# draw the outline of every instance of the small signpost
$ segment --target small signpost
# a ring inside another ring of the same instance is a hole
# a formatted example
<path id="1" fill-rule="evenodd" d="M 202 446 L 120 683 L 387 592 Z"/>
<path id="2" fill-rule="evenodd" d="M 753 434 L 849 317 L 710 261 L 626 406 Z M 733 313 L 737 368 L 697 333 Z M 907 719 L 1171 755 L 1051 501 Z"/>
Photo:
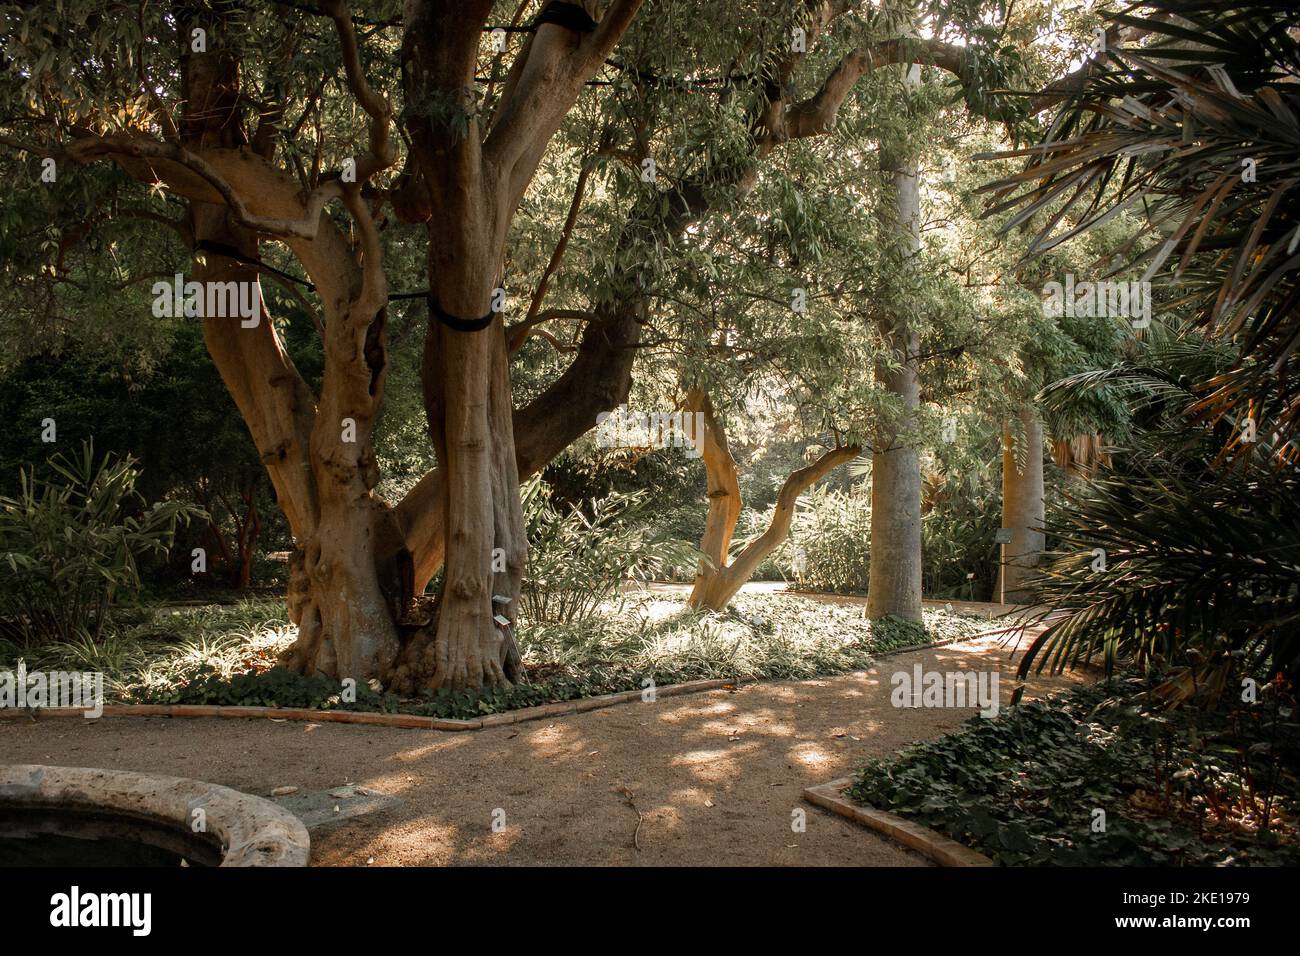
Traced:
<path id="1" fill-rule="evenodd" d="M 1000 546 L 999 598 L 999 603 L 1005 604 L 1005 546 L 1012 541 L 1014 529 L 1006 527 L 998 528 L 995 534 L 995 543 Z"/>

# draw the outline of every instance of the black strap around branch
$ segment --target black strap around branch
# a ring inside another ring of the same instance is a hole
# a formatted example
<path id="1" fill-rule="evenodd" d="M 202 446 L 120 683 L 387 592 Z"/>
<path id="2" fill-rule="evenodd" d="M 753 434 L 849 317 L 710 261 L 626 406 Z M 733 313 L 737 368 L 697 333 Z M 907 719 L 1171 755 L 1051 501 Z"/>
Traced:
<path id="1" fill-rule="evenodd" d="M 316 286 L 311 282 L 267 264 L 262 259 L 246 256 L 234 247 L 227 244 L 205 239 L 195 243 L 192 252 L 210 252 L 251 266 L 261 271 L 270 272 L 304 287 L 311 292 L 316 292 Z M 420 298 L 431 298 L 426 290 L 419 291 L 387 294 L 388 301 Z M 478 328 L 472 328 L 468 331 L 474 331 Z M 456 322 L 464 322 L 456 318 Z"/>
<path id="2" fill-rule="evenodd" d="M 545 6 L 532 23 L 533 31 L 544 24 L 554 24 L 575 32 L 590 33 L 595 31 L 598 24 L 580 4 L 561 0 L 553 0 Z"/>
<path id="3" fill-rule="evenodd" d="M 259 270 L 273 273 L 287 280 L 303 286 L 310 291 L 315 291 L 315 285 L 299 277 L 271 266 L 259 259 L 246 256 L 233 246 L 215 241 L 203 239 L 195 243 L 192 252 L 210 252 L 254 267 Z"/>
<path id="4" fill-rule="evenodd" d="M 455 331 L 464 332 L 477 332 L 486 329 L 495 317 L 495 313 L 490 311 L 486 316 L 476 319 L 463 319 L 446 312 L 441 306 L 434 295 L 428 294 L 429 313 L 436 318 L 439 322 Z"/>

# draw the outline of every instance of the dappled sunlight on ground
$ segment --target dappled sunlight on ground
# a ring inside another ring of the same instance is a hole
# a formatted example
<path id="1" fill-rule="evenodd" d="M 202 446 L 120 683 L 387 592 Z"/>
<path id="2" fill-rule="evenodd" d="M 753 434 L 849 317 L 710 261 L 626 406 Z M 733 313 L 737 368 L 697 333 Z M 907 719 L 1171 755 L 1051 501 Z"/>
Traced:
<path id="1" fill-rule="evenodd" d="M 686 767 L 698 781 L 725 787 L 729 781 L 733 781 L 740 771 L 740 759 L 755 752 L 758 744 L 746 744 L 727 750 L 697 750 L 674 757 L 669 762 L 669 766 Z"/>
<path id="2" fill-rule="evenodd" d="M 458 735 L 446 734 L 440 739 L 421 744 L 394 755 L 394 759 L 401 761 L 420 761 L 433 752 L 446 751 L 458 747 L 462 747 L 469 743 L 466 735 Z"/>
<path id="3" fill-rule="evenodd" d="M 681 600 L 661 599 L 650 599 L 637 604 L 637 611 L 652 623 L 660 623 L 683 611 L 684 605 Z"/>
<path id="4" fill-rule="evenodd" d="M 1014 659 L 993 639 L 882 658 L 872 671 L 802 682 L 774 682 L 632 704 L 475 732 L 453 733 L 335 724 L 274 723 L 266 720 L 113 718 L 96 722 L 51 720 L 0 723 L 0 749 L 10 761 L 119 768 L 194 777 L 263 795 L 284 784 L 308 791 L 337 787 L 350 780 L 402 802 L 312 833 L 314 864 L 613 864 L 925 865 L 923 860 L 892 842 L 800 802 L 801 788 L 846 775 L 869 759 L 957 728 L 974 711 L 954 708 L 896 708 L 890 705 L 891 675 L 920 663 L 925 670 L 998 669 L 1004 704 L 1014 687 Z M 1062 687 L 1083 678 L 1072 675 L 1032 682 L 1034 687 Z M 791 831 L 792 812 L 806 811 L 807 832 Z M 494 810 L 504 813 L 504 830 L 492 831 Z"/>
<path id="5" fill-rule="evenodd" d="M 797 745 L 788 752 L 790 759 L 813 771 L 822 771 L 836 763 L 836 759 L 825 751 L 821 746 L 806 742 Z"/>
<path id="6" fill-rule="evenodd" d="M 736 712 L 736 705 L 729 700 L 716 698 L 714 694 L 665 699 L 671 706 L 656 716 L 660 723 L 678 723 L 706 717 L 722 716 Z"/>
<path id="7" fill-rule="evenodd" d="M 526 744 L 531 748 L 534 755 L 545 758 L 576 757 L 591 749 L 576 727 L 560 720 L 552 723 L 540 724 L 523 724 L 518 726 L 518 733 Z"/>
<path id="8" fill-rule="evenodd" d="M 785 703 L 792 703 L 797 700 L 799 693 L 797 686 L 789 684 L 773 684 L 770 696 L 773 699 Z"/>

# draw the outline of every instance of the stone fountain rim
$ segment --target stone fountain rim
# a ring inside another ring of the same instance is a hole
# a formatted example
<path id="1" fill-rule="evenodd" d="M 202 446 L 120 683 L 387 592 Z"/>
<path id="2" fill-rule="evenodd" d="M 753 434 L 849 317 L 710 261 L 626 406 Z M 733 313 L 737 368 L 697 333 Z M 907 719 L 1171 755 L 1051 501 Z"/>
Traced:
<path id="1" fill-rule="evenodd" d="M 105 769 L 19 764 L 0 766 L 0 807 L 61 812 L 91 812 L 191 831 L 195 809 L 203 809 L 207 840 L 221 844 L 222 866 L 290 867 L 307 865 L 311 843 L 304 824 L 288 811 L 266 799 L 195 779 Z"/>

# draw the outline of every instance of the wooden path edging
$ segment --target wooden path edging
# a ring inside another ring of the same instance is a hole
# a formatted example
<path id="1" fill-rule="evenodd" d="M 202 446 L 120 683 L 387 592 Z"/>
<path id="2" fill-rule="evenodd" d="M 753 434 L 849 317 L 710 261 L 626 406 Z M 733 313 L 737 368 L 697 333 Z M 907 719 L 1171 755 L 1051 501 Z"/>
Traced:
<path id="1" fill-rule="evenodd" d="M 939 865 L 947 867 L 983 867 L 996 865 L 990 858 L 939 833 L 892 813 L 856 804 L 844 796 L 844 792 L 853 782 L 853 778 L 845 777 L 817 786 L 806 788 L 801 792 L 804 799 L 815 805 L 874 830 L 917 851 Z"/>

